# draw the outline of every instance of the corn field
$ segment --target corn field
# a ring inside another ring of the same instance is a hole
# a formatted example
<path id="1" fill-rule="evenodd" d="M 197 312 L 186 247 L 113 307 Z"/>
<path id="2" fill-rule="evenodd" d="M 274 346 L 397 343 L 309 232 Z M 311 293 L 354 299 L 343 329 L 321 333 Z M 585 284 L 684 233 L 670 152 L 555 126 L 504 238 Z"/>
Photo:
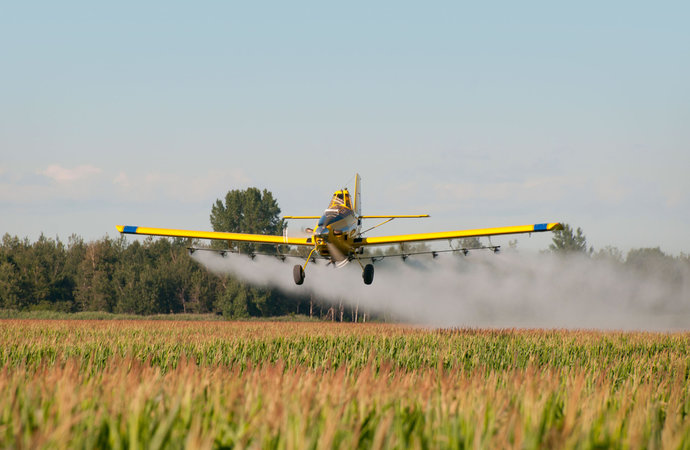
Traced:
<path id="1" fill-rule="evenodd" d="M 690 448 L 689 333 L 628 333 L 552 330 L 432 330 L 381 324 L 129 321 L 2 320 L 0 326 L 0 448 L 539 448 Z"/>

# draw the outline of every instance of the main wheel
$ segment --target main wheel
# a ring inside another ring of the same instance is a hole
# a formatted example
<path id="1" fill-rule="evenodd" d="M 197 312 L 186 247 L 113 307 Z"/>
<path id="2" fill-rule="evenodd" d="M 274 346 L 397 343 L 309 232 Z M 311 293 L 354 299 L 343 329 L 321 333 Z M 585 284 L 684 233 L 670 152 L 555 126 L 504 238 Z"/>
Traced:
<path id="1" fill-rule="evenodd" d="M 301 265 L 298 264 L 293 267 L 293 276 L 294 280 L 297 285 L 302 285 L 304 281 L 305 276 L 304 271 Z"/>
<path id="2" fill-rule="evenodd" d="M 369 285 L 373 282 L 374 274 L 374 266 L 371 264 L 367 264 L 364 268 L 362 276 L 365 284 Z"/>

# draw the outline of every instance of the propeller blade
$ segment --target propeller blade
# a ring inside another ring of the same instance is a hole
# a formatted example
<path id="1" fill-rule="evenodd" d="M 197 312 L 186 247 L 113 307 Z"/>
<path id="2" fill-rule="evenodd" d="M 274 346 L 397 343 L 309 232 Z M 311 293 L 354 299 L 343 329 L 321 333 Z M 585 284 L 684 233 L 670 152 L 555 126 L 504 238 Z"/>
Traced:
<path id="1" fill-rule="evenodd" d="M 313 236 L 313 229 L 309 228 L 301 227 L 301 229 L 297 230 L 293 228 L 289 229 L 285 225 L 284 232 L 284 236 L 292 238 L 307 238 Z"/>
<path id="2" fill-rule="evenodd" d="M 339 248 L 333 244 L 327 241 L 327 246 L 329 250 L 330 256 L 334 259 L 336 268 L 342 267 L 349 262 L 349 258 L 343 254 Z"/>

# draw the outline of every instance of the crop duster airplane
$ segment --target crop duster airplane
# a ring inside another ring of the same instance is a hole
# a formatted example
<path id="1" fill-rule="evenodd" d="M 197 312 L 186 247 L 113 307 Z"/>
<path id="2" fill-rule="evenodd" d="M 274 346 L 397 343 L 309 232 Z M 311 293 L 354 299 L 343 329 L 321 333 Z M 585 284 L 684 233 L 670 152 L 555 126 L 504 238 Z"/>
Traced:
<path id="1" fill-rule="evenodd" d="M 294 265 L 293 270 L 294 282 L 300 286 L 305 280 L 305 269 L 310 261 L 314 261 L 317 256 L 325 259 L 339 267 L 355 259 L 361 267 L 364 283 L 368 285 L 372 283 L 374 275 L 374 267 L 372 263 L 386 257 L 397 256 L 406 259 L 409 255 L 427 253 L 436 257 L 438 253 L 447 251 L 468 253 L 468 248 L 452 248 L 452 240 L 466 238 L 563 230 L 561 223 L 544 223 L 529 225 L 452 231 L 370 237 L 364 237 L 365 233 L 397 218 L 418 218 L 429 217 L 429 214 L 409 215 L 361 215 L 361 179 L 358 173 L 355 177 L 355 186 L 353 194 L 346 188 L 335 192 L 328 207 L 321 216 L 284 216 L 285 219 L 319 219 L 316 228 L 307 228 L 308 237 L 288 237 L 286 228 L 283 236 L 222 232 L 197 231 L 117 225 L 118 231 L 123 234 L 130 234 L 205 239 L 224 240 L 230 242 L 243 242 L 310 247 L 311 250 L 304 265 Z M 399 244 L 428 241 L 447 240 L 451 243 L 451 249 L 447 250 L 404 253 L 396 255 L 366 256 L 363 249 L 373 246 Z M 381 223 L 362 232 L 362 219 L 385 219 Z M 499 246 L 478 247 L 498 251 Z M 283 259 L 289 255 L 279 255 Z M 371 262 L 365 265 L 366 260 Z"/>

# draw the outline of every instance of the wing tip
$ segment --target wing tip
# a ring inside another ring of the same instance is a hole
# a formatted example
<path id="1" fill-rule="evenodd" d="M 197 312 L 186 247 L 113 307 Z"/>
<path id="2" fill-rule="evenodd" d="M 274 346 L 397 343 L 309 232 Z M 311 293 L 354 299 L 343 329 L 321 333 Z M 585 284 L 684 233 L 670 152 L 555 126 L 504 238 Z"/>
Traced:
<path id="1" fill-rule="evenodd" d="M 561 223 L 556 222 L 554 223 L 545 223 L 535 224 L 533 227 L 533 231 L 552 231 L 563 230 L 563 227 Z"/>
<path id="2" fill-rule="evenodd" d="M 124 234 L 136 234 L 137 232 L 138 226 L 120 225 L 116 225 L 116 227 L 119 233 Z"/>

